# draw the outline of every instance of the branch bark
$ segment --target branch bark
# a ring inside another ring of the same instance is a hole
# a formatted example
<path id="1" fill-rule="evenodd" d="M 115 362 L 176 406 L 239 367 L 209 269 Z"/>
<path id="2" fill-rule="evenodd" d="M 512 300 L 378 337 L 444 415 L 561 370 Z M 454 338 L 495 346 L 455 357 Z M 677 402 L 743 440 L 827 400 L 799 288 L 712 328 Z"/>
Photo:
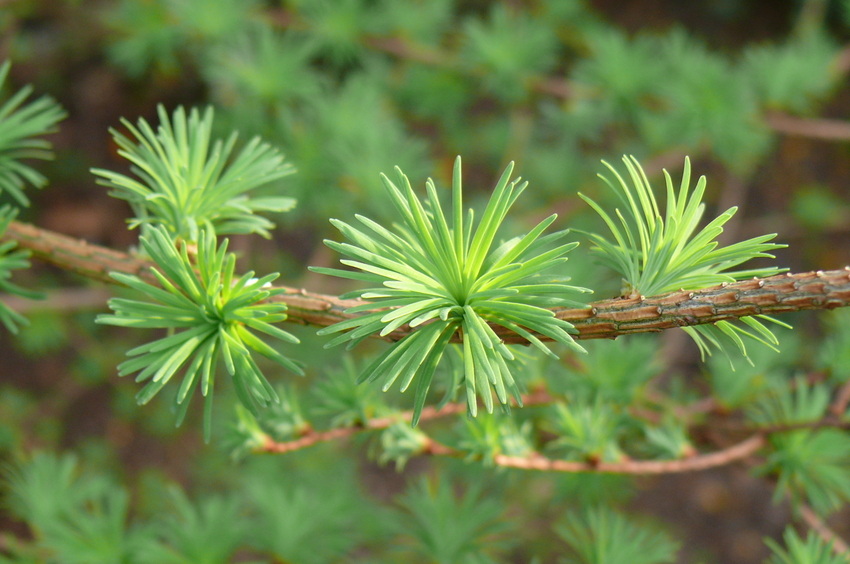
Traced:
<path id="1" fill-rule="evenodd" d="M 714 452 L 701 453 L 679 459 L 657 460 L 636 460 L 628 459 L 616 462 L 599 462 L 573 461 L 549 458 L 539 453 L 534 453 L 528 456 L 510 456 L 497 453 L 492 461 L 495 465 L 526 470 L 573 473 L 585 472 L 642 475 L 654 475 L 700 471 L 733 463 L 749 457 L 765 446 L 768 432 L 760 429 L 741 442 Z M 363 432 L 383 430 L 398 422 L 410 423 L 412 411 L 398 413 L 394 416 L 370 419 L 359 426 L 321 430 L 309 429 L 300 437 L 283 441 L 275 441 L 270 435 L 253 452 L 269 454 L 286 454 L 322 443 L 344 439 Z M 441 408 L 430 406 L 424 408 L 420 418 L 421 422 L 466 412 L 466 403 L 451 403 Z M 465 453 L 428 437 L 426 445 L 419 454 L 426 455 L 464 457 Z M 544 390 L 524 396 L 523 405 L 545 404 L 553 400 Z"/>
<path id="2" fill-rule="evenodd" d="M 830 141 L 845 141 L 850 139 L 850 120 L 803 118 L 780 112 L 771 112 L 765 115 L 766 124 L 775 131 L 787 135 L 800 136 Z"/>
<path id="3" fill-rule="evenodd" d="M 577 339 L 615 338 L 627 334 L 662 331 L 667 329 L 711 323 L 755 315 L 776 315 L 795 311 L 844 307 L 850 305 L 850 266 L 843 269 L 780 275 L 725 284 L 695 291 L 678 291 L 655 297 L 615 298 L 595 302 L 584 308 L 556 310 L 556 316 L 575 325 Z M 13 240 L 22 248 L 30 250 L 35 257 L 65 269 L 99 281 L 117 284 L 109 275 L 110 271 L 135 275 L 156 284 L 155 278 L 150 274 L 152 263 L 136 256 L 96 245 L 20 222 L 12 222 L 0 240 Z M 349 319 L 359 314 L 346 313 L 347 309 L 364 302 L 357 300 L 343 300 L 336 296 L 316 293 L 303 289 L 281 286 L 283 293 L 273 299 L 288 304 L 288 321 L 304 325 L 325 326 Z M 496 327 L 496 331 L 506 343 L 525 344 L 525 340 L 507 329 Z M 384 337 L 394 342 L 411 333 L 407 326 Z"/>
<path id="4" fill-rule="evenodd" d="M 539 455 L 528 457 L 519 457 L 503 455 L 497 455 L 494 460 L 495 465 L 530 470 L 565 472 L 571 473 L 580 472 L 610 473 L 640 475 L 653 475 L 699 471 L 730 464 L 754 454 L 766 444 L 763 434 L 755 434 L 745 440 L 728 448 L 710 453 L 700 454 L 688 458 L 668 460 L 629 460 L 612 463 L 601 462 L 593 464 L 585 462 L 552 459 Z"/>
<path id="5" fill-rule="evenodd" d="M 643 475 L 655 475 L 701 471 L 734 463 L 753 455 L 766 445 L 765 435 L 759 432 L 740 442 L 722 450 L 694 455 L 686 458 L 665 460 L 626 460 L 618 462 L 589 462 L 552 459 L 537 453 L 527 456 L 512 456 L 497 454 L 491 461 L 497 466 L 539 471 L 570 473 L 601 473 Z M 272 454 L 284 454 L 326 442 L 346 438 L 363 431 L 384 429 L 399 421 L 410 421 L 406 416 L 370 420 L 365 426 L 333 429 L 326 431 L 311 431 L 299 439 L 277 442 L 270 437 L 254 452 Z M 420 454 L 462 457 L 465 453 L 429 438 L 427 446 Z M 431 417 L 452 414 L 454 410 L 430 413 Z"/>

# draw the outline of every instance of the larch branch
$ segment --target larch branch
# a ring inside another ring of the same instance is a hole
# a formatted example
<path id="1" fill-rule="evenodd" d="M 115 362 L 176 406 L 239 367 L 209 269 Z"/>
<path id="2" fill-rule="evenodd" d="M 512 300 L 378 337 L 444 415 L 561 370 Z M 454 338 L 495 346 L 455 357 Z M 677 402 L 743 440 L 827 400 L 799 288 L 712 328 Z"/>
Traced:
<path id="1" fill-rule="evenodd" d="M 766 124 L 776 132 L 788 135 L 801 136 L 830 141 L 845 141 L 850 139 L 850 121 L 845 120 L 831 119 L 804 118 L 778 112 L 770 112 L 765 117 Z"/>
<path id="2" fill-rule="evenodd" d="M 617 298 L 595 302 L 584 308 L 559 309 L 555 312 L 558 317 L 574 325 L 577 339 L 615 338 L 627 334 L 662 331 L 667 329 L 712 323 L 756 315 L 774 315 L 803 310 L 832 309 L 850 305 L 850 266 L 843 269 L 792 274 L 788 273 L 765 278 L 757 278 L 691 291 L 684 290 L 653 297 Z M 33 256 L 72 272 L 101 281 L 116 284 L 108 272 L 118 272 L 135 275 L 156 284 L 155 278 L 149 273 L 153 263 L 132 255 L 90 243 L 20 222 L 11 222 L 6 232 L 0 239 L 16 241 L 21 248 L 30 250 Z M 272 298 L 288 305 L 288 322 L 323 327 L 363 314 L 346 313 L 347 308 L 362 304 L 362 300 L 343 300 L 336 296 L 316 293 L 303 289 L 281 286 L 283 293 Z M 522 337 L 501 327 L 493 327 L 506 344 L 526 344 Z M 405 326 L 384 337 L 390 340 L 399 340 L 410 333 L 410 328 Z"/>
<path id="3" fill-rule="evenodd" d="M 492 462 L 498 466 L 527 470 L 573 473 L 606 473 L 640 475 L 654 475 L 700 471 L 731 464 L 751 456 L 766 445 L 765 433 L 759 432 L 732 446 L 718 451 L 694 455 L 686 458 L 665 460 L 625 460 L 617 462 L 597 462 L 573 461 L 549 458 L 537 453 L 527 456 L 510 456 L 502 454 L 495 455 Z M 287 441 L 275 441 L 269 437 L 255 452 L 261 453 L 284 454 L 326 442 L 346 438 L 363 431 L 384 429 L 397 422 L 409 420 L 409 414 L 400 414 L 400 416 L 374 419 L 359 427 L 338 428 L 325 431 L 309 431 L 302 437 Z M 439 456 L 464 457 L 465 453 L 438 442 L 429 437 L 419 454 Z M 423 410 L 422 419 L 448 415 L 458 410 L 432 410 L 427 413 Z"/>
<path id="4" fill-rule="evenodd" d="M 658 460 L 626 460 L 615 462 L 593 462 L 552 459 L 537 453 L 526 456 L 511 456 L 497 453 L 492 462 L 498 466 L 529 470 L 574 473 L 582 472 L 651 475 L 699 471 L 730 464 L 749 457 L 766 445 L 767 431 L 758 430 L 745 440 L 726 448 L 713 452 L 698 454 L 680 459 Z M 284 454 L 323 443 L 347 438 L 362 432 L 383 430 L 398 422 L 409 423 L 413 413 L 408 411 L 391 416 L 371 419 L 358 426 L 323 430 L 309 429 L 300 437 L 284 441 L 277 441 L 267 436 L 265 441 L 254 450 L 258 453 Z M 421 422 L 461 413 L 467 410 L 465 403 L 451 403 L 440 408 L 429 406 L 423 409 L 420 418 Z M 420 455 L 463 457 L 466 453 L 427 437 Z M 523 405 L 549 403 L 553 398 L 544 390 L 523 396 Z"/>
<path id="5" fill-rule="evenodd" d="M 496 465 L 528 470 L 550 471 L 575 473 L 580 472 L 611 473 L 641 475 L 666 474 L 699 471 L 730 464 L 752 455 L 767 444 L 764 435 L 758 433 L 735 445 L 715 452 L 695 455 L 687 458 L 667 460 L 629 460 L 608 463 L 604 462 L 595 463 L 552 459 L 539 455 L 523 457 L 496 455 L 494 461 Z"/>
<path id="6" fill-rule="evenodd" d="M 360 425 L 356 426 L 323 430 L 317 430 L 310 428 L 299 437 L 288 441 L 276 441 L 269 437 L 262 445 L 257 448 L 256 452 L 265 453 L 283 454 L 332 440 L 336 440 L 346 438 L 362 432 L 386 429 L 396 423 L 401 422 L 409 424 L 412 420 L 413 412 L 409 410 L 386 417 L 373 418 Z M 420 413 L 420 423 L 440 418 L 467 412 L 466 402 L 456 402 L 440 406 L 425 406 Z M 526 406 L 548 403 L 552 401 L 552 397 L 544 390 L 539 390 L 522 396 L 522 403 Z"/>

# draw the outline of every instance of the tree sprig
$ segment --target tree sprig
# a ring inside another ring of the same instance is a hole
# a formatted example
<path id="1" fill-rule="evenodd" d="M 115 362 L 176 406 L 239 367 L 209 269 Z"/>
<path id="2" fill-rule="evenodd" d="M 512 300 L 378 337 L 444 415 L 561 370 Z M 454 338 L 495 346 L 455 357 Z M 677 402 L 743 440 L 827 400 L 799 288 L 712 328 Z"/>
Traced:
<path id="1" fill-rule="evenodd" d="M 53 158 L 51 143 L 38 137 L 55 131 L 57 123 L 65 117 L 65 112 L 57 103 L 47 96 L 25 103 L 32 92 L 32 87 L 28 85 L 20 89 L 0 106 L 0 193 L 5 192 L 12 196 L 21 206 L 28 206 L 30 202 L 23 191 L 26 184 L 39 188 L 47 183 L 47 178 L 35 169 L 20 162 L 20 159 L 33 159 L 48 160 Z M 0 86 L 4 85 L 12 64 L 7 61 L 0 65 Z"/>
<path id="2" fill-rule="evenodd" d="M 231 377 L 241 403 L 256 415 L 258 406 L 279 401 L 277 393 L 266 379 L 253 357 L 252 350 L 299 374 L 303 373 L 300 367 L 254 334 L 258 332 L 289 343 L 299 343 L 297 338 L 272 324 L 286 320 L 286 304 L 263 301 L 282 290 L 267 287 L 279 274 L 270 274 L 258 279 L 251 271 L 238 278 L 234 275 L 235 255 L 227 252 L 228 240 L 218 246 L 212 232 L 201 230 L 197 251 L 197 262 L 193 261 L 184 241 L 179 251 L 164 226 L 150 229 L 140 240 L 145 251 L 158 266 L 150 270 L 159 282 L 159 287 L 128 274 L 112 273 L 116 280 L 146 296 L 147 300 L 112 298 L 108 304 L 114 313 L 99 316 L 96 322 L 126 327 L 167 329 L 168 335 L 127 351 L 132 358 L 119 365 L 120 376 L 137 372 L 136 381 L 148 383 L 137 393 L 137 402 L 146 404 L 183 368 L 183 380 L 175 397 L 179 424 L 185 416 L 193 390 L 199 387 L 206 400 L 204 426 L 206 438 L 210 437 L 212 400 L 216 366 L 220 358 Z"/>
<path id="3" fill-rule="evenodd" d="M 616 194 L 623 207 L 611 214 L 589 197 L 579 194 L 601 217 L 611 232 L 612 240 L 595 233 L 586 234 L 597 245 L 592 249 L 604 263 L 622 276 L 622 295 L 627 297 L 652 296 L 674 291 L 697 289 L 747 278 L 772 276 L 788 269 L 768 267 L 745 270 L 730 270 L 754 258 L 776 258 L 769 252 L 787 246 L 770 242 L 777 234 L 767 234 L 726 246 L 720 246 L 716 239 L 723 231 L 723 226 L 736 214 L 737 208 L 732 207 L 700 229 L 700 223 L 706 207 L 702 200 L 707 184 L 704 176 L 700 177 L 692 191 L 690 161 L 686 157 L 682 179 L 677 192 L 669 173 L 665 169 L 666 191 L 666 208 L 663 214 L 644 170 L 634 157 L 623 156 L 628 175 L 628 182 L 612 165 L 602 161 L 614 177 L 613 181 L 603 175 L 599 176 Z M 790 327 L 765 315 L 741 318 L 745 328 L 726 321 L 684 328 L 698 346 L 702 355 L 710 354 L 713 347 L 723 351 L 726 344 L 735 345 L 746 358 L 747 352 L 743 338 L 754 340 L 774 348 L 778 342 L 774 334 L 761 321 L 767 321 Z"/>
<path id="4" fill-rule="evenodd" d="M 256 212 L 284 212 L 295 206 L 295 199 L 287 197 L 249 197 L 250 191 L 278 180 L 295 171 L 273 147 L 254 138 L 231 159 L 238 138 L 234 132 L 225 141 L 212 139 L 213 111 L 210 106 L 202 114 L 194 108 L 188 114 L 179 106 L 170 119 L 163 106 L 158 106 L 160 125 L 155 130 L 142 118 L 135 127 L 128 120 L 121 120 L 136 141 L 112 129 L 112 136 L 120 148 L 118 153 L 134 164 L 131 169 L 137 178 L 102 169 L 92 169 L 93 173 L 101 178 L 100 183 L 114 189 L 111 195 L 128 201 L 133 207 L 136 217 L 130 221 L 131 227 L 142 225 L 163 225 L 171 234 L 197 242 L 200 229 L 213 230 L 218 234 L 237 233 L 257 233 L 266 237 L 274 224 Z"/>
<path id="5" fill-rule="evenodd" d="M 327 246 L 348 257 L 340 262 L 359 271 L 315 267 L 313 271 L 373 283 L 372 287 L 351 292 L 348 297 L 360 297 L 370 302 L 347 311 L 364 314 L 318 331 L 321 335 L 343 332 L 325 346 L 330 347 L 348 342 L 351 347 L 375 332 L 385 336 L 405 325 L 417 329 L 381 354 L 361 375 L 360 381 L 380 381 L 385 391 L 398 381 L 403 392 L 416 380 L 413 424 L 417 422 L 438 364 L 456 331 L 462 336 L 463 380 L 470 415 L 477 415 L 477 396 L 481 397 L 488 412 L 493 410 L 492 391 L 502 405 L 508 404 L 508 393 L 520 401 L 520 392 L 509 364 L 516 358 L 510 348 L 497 336 L 490 324 L 500 325 L 520 335 L 546 354 L 555 355 L 534 333 L 542 334 L 577 351 L 584 351 L 570 336 L 574 326 L 556 317 L 550 307 L 578 304 L 565 296 L 587 290 L 568 285 L 566 276 L 542 273 L 568 260 L 563 256 L 578 243 L 560 243 L 567 230 L 540 236 L 556 220 L 554 213 L 527 233 L 496 246 L 496 235 L 509 209 L 528 184 L 511 178 L 512 164 L 505 169 L 477 226 L 471 209 L 464 218 L 461 179 L 461 158 L 456 160 L 453 174 L 451 220 L 442 209 L 435 184 L 429 178 L 425 203 L 419 200 L 402 170 L 396 169 L 396 183 L 382 175 L 385 189 L 403 222 L 390 230 L 363 216 L 355 216 L 365 231 L 338 220 L 330 220 L 351 243 L 326 240 Z"/>

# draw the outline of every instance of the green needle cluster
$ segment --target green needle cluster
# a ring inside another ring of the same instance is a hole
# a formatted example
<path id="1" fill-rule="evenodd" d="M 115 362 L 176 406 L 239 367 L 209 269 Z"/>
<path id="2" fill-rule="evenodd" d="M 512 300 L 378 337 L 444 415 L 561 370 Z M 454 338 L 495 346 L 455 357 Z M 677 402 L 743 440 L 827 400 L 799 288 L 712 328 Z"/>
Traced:
<path id="1" fill-rule="evenodd" d="M 259 212 L 282 212 L 290 210 L 295 204 L 295 199 L 287 197 L 257 197 L 249 195 L 250 191 L 293 173 L 294 169 L 276 149 L 254 137 L 231 159 L 238 138 L 234 132 L 225 140 L 212 141 L 213 109 L 208 107 L 203 115 L 195 108 L 188 114 L 179 106 L 170 120 L 163 106 L 158 107 L 160 124 L 156 131 L 142 118 L 136 127 L 126 120 L 121 121 L 137 140 L 133 140 L 113 130 L 112 134 L 121 154 L 133 164 L 132 170 L 137 178 L 102 169 L 92 169 L 93 173 L 102 178 L 101 183 L 114 189 L 112 195 L 130 202 L 136 215 L 130 226 L 143 224 L 162 225 L 175 235 L 196 242 L 199 229 L 215 230 L 217 234 L 238 233 L 257 233 L 267 237 L 273 222 L 255 214 Z"/>
<path id="2" fill-rule="evenodd" d="M 294 372 L 302 374 L 300 367 L 254 334 L 258 332 L 289 343 L 298 343 L 298 339 L 274 325 L 286 319 L 286 304 L 268 302 L 267 298 L 281 292 L 267 286 L 279 276 L 276 272 L 257 279 L 251 271 L 235 279 L 235 255 L 227 252 L 227 239 L 219 246 L 212 232 L 201 230 L 195 257 L 190 254 L 184 241 L 179 251 L 164 227 L 152 228 L 140 239 L 144 249 L 158 267 L 150 269 L 159 283 L 159 287 L 134 276 L 118 273 L 111 274 L 116 280 L 146 296 L 149 300 L 114 298 L 108 303 L 114 313 L 99 316 L 97 322 L 126 327 L 167 329 L 166 336 L 130 350 L 127 355 L 134 357 L 119 365 L 120 376 L 138 372 L 135 380 L 148 382 L 137 394 L 139 404 L 148 403 L 182 368 L 183 379 L 175 398 L 178 409 L 178 424 L 185 417 L 192 391 L 199 387 L 205 399 L 205 434 L 209 438 L 211 421 L 212 395 L 218 359 L 222 359 L 242 404 L 256 414 L 257 408 L 279 400 L 275 390 L 266 379 L 252 356 L 253 351 L 276 362 Z"/>
<path id="3" fill-rule="evenodd" d="M 706 187 L 706 177 L 700 177 L 694 189 L 690 188 L 691 172 L 690 161 L 686 157 L 682 180 L 677 191 L 669 174 L 664 170 L 666 185 L 666 207 L 663 214 L 645 172 L 635 158 L 623 156 L 628 175 L 629 183 L 609 163 L 604 163 L 616 180 L 599 175 L 616 194 L 624 210 L 616 209 L 613 216 L 590 198 L 579 194 L 601 217 L 611 232 L 613 241 L 594 233 L 586 234 L 597 246 L 593 249 L 603 262 L 622 276 L 624 296 L 658 295 L 672 291 L 697 289 L 756 276 L 771 276 L 784 270 L 774 267 L 739 270 L 730 270 L 754 258 L 776 258 L 768 252 L 787 246 L 770 242 L 777 234 L 767 234 L 722 247 L 716 239 L 723 231 L 723 225 L 733 217 L 738 208 L 732 207 L 698 230 L 706 206 L 702 200 Z M 703 357 L 713 347 L 724 351 L 723 341 L 734 344 L 743 355 L 747 355 L 743 338 L 752 339 L 774 348 L 779 341 L 761 319 L 789 327 L 767 316 L 740 318 L 745 327 L 722 321 L 717 323 L 684 328 L 699 347 Z"/>
<path id="4" fill-rule="evenodd" d="M 564 296 L 586 290 L 565 284 L 568 278 L 543 272 L 568 260 L 564 255 L 578 243 L 560 243 L 567 230 L 541 236 L 557 217 L 553 213 L 526 234 L 496 245 L 496 236 L 509 210 L 528 183 L 510 179 L 513 163 L 504 171 L 477 225 L 471 208 L 464 214 L 462 198 L 461 160 L 457 157 L 453 174 L 451 219 L 445 216 L 433 181 L 426 182 L 427 198 L 420 202 L 403 172 L 397 168 L 397 183 L 382 175 L 387 194 L 402 221 L 391 230 L 365 217 L 355 216 L 363 228 L 357 228 L 339 220 L 330 220 L 350 242 L 325 241 L 329 247 L 348 257 L 340 262 L 357 270 L 314 268 L 317 272 L 368 282 L 373 286 L 347 294 L 368 301 L 348 310 L 362 315 L 318 331 L 322 335 L 343 332 L 325 346 L 330 347 L 349 341 L 350 346 L 375 333 L 386 336 L 405 325 L 414 330 L 378 357 L 362 374 L 359 381 L 380 380 L 385 391 L 398 381 L 403 392 L 416 380 L 413 423 L 417 422 L 437 366 L 455 335 L 459 334 L 463 363 L 463 377 L 469 414 L 477 415 L 477 396 L 481 397 L 488 412 L 493 411 L 493 391 L 501 404 L 507 405 L 509 393 L 520 403 L 520 391 L 509 367 L 516 356 L 494 331 L 493 325 L 499 325 L 519 334 L 547 354 L 554 355 L 538 336 L 543 335 L 576 350 L 584 351 L 571 337 L 572 325 L 557 318 L 550 308 L 576 304 Z"/>
<path id="5" fill-rule="evenodd" d="M 24 159 L 49 160 L 53 158 L 50 142 L 39 137 L 57 131 L 56 125 L 67 115 L 55 101 L 45 96 L 26 102 L 33 90 L 31 86 L 25 86 L 17 91 L 0 105 L 0 195 L 7 192 L 19 206 L 29 206 L 31 200 L 23 193 L 27 184 L 37 187 L 43 187 L 47 182 L 47 178 L 40 172 L 20 160 Z M 0 88 L 6 82 L 11 66 L 10 62 L 6 60 L 0 67 Z"/>

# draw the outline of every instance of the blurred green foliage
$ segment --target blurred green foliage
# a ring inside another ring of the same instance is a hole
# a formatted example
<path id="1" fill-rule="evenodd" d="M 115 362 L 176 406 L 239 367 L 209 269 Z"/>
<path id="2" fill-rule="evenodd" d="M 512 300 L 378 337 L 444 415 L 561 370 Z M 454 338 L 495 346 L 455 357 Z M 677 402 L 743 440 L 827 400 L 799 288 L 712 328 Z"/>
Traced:
<path id="1" fill-rule="evenodd" d="M 157 105 L 216 106 L 212 137 L 262 138 L 298 169 L 271 196 L 295 197 L 299 205 L 271 233 L 272 242 L 237 240 L 242 270 L 281 271 L 286 283 L 342 293 L 352 288 L 306 274 L 305 264 L 333 265 L 320 240 L 337 237 L 326 218 L 393 217 L 377 175 L 399 165 L 417 186 L 430 174 L 438 193 L 448 192 L 454 156 L 463 153 L 468 201 L 480 210 L 503 167 L 512 160 L 531 185 L 505 230 L 529 227 L 557 210 L 560 225 L 597 232 L 601 224 L 575 195 L 583 191 L 607 210 L 616 199 L 596 177 L 600 161 L 634 153 L 656 185 L 662 165 L 676 178 L 685 154 L 711 178 L 708 210 L 742 207 L 727 231 L 737 240 L 776 230 L 793 249 L 779 258 L 795 270 L 836 267 L 847 261 L 847 190 L 830 186 L 844 172 L 845 145 L 811 148 L 780 135 L 773 116 L 806 118 L 846 113 L 844 44 L 850 37 L 850 2 L 812 0 L 757 7 L 731 2 L 648 9 L 587 1 L 347 0 L 337 1 L 139 0 L 17 0 L 0 9 L 7 91 L 31 82 L 69 108 L 54 162 L 30 161 L 3 185 L 2 203 L 21 203 L 20 187 L 54 177 L 61 184 L 31 195 L 27 219 L 45 219 L 53 198 L 85 201 L 105 194 L 91 176 L 71 177 L 70 170 L 119 167 L 106 127 L 155 118 Z M 779 330 L 781 354 L 751 348 L 752 366 L 715 360 L 696 368 L 693 351 L 667 335 L 587 343 L 588 357 L 556 347 L 559 359 L 523 356 L 516 384 L 531 397 L 545 390 L 545 402 L 469 420 L 450 416 L 428 418 L 415 430 L 404 422 L 412 404 L 408 397 L 355 385 L 357 374 L 387 350 L 382 342 L 363 342 L 359 356 L 325 352 L 312 330 L 286 326 L 302 341 L 297 357 L 309 360 L 305 379 L 291 379 L 271 362 L 257 361 L 282 401 L 256 414 L 238 406 L 234 391 L 223 387 L 216 400 L 221 412 L 237 411 L 212 422 L 213 447 L 197 446 L 201 419 L 190 412 L 180 432 L 173 430 L 173 397 L 136 407 L 134 384 L 110 378 L 126 350 L 163 334 L 133 335 L 83 322 L 84 313 L 34 312 L 14 347 L 3 337 L 0 397 L 0 456 L 7 458 L 0 562 L 441 562 L 574 562 L 606 564 L 690 561 L 692 538 L 718 530 L 689 532 L 674 518 L 647 521 L 639 493 L 654 483 L 622 476 L 542 473 L 499 468 L 497 458 L 547 455 L 584 463 L 666 460 L 724 448 L 741 433 L 773 428 L 761 459 L 748 465 L 782 504 L 789 500 L 794 510 L 751 562 L 831 564 L 837 560 L 827 542 L 781 529 L 806 506 L 822 516 L 845 515 L 850 492 L 850 458 L 845 413 L 832 413 L 848 379 L 849 319 L 842 310 L 823 316 L 823 326 L 807 317 L 793 338 Z M 29 137 L 52 128 L 64 114 L 45 97 L 31 103 L 42 124 L 24 137 L 0 133 L 0 144 L 41 160 L 48 146 Z M 1 246 L 0 289 L 7 292 L 78 281 L 17 272 L 27 257 Z M 269 440 L 294 440 L 316 429 L 342 429 L 354 437 L 272 458 L 251 455 Z M 616 295 L 620 276 L 572 252 L 573 281 L 597 289 L 596 298 Z M 452 399 L 461 364 L 451 355 L 437 373 L 433 395 Z M 699 541 L 704 562 L 742 562 L 713 537 Z M 663 497 L 701 496 L 698 476 L 683 487 L 659 479 Z M 423 459 L 434 439 L 447 444 L 459 460 Z M 384 428 L 357 432 L 376 417 L 392 420 Z M 802 232 L 809 246 L 805 255 L 791 254 Z M 105 232 L 123 229 L 124 218 L 115 213 Z M 836 428 L 816 428 L 818 420 L 836 417 Z M 769 508 L 757 507 L 753 519 L 763 525 Z M 0 321 L 17 326 L 21 320 L 1 310 Z M 732 439 L 716 440 L 728 424 Z M 5 283 L 13 268 L 20 285 Z"/>

